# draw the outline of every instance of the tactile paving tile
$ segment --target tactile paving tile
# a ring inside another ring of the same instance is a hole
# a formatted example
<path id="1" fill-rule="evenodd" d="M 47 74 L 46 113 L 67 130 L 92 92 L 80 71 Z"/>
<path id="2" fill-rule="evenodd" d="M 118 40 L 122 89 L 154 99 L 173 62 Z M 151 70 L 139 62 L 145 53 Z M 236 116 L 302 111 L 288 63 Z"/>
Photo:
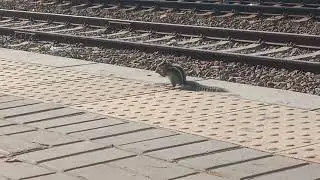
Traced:
<path id="1" fill-rule="evenodd" d="M 118 117 L 126 118 L 133 120 L 143 121 L 154 125 L 158 125 L 166 127 L 171 127 L 178 128 L 175 123 L 195 123 L 196 125 L 197 119 L 195 118 L 211 115 L 236 111 L 264 106 L 263 103 L 240 99 L 234 96 L 227 96 L 231 94 L 215 93 L 209 93 L 175 90 L 170 91 L 128 97 L 105 101 L 85 104 L 77 106 L 76 108 L 84 109 L 90 111 Z M 180 125 L 179 127 L 185 127 Z"/>
<path id="2" fill-rule="evenodd" d="M 192 130 L 192 132 L 197 132 L 197 134 L 213 138 L 236 143 L 244 146 L 271 152 L 276 152 L 316 143 L 320 141 L 320 133 L 319 129 L 320 125 L 320 113 L 282 106 L 266 106 L 263 107 L 212 116 L 208 116 L 198 119 L 194 119 L 187 123 L 179 121 L 172 122 L 173 126 L 180 127 L 179 130 Z"/>
<path id="3" fill-rule="evenodd" d="M 65 81 L 70 81 L 80 79 L 94 78 L 99 76 L 85 73 L 68 70 L 60 69 L 49 68 L 47 69 L 39 68 L 35 68 L 35 70 L 31 70 L 26 68 L 24 68 L 20 70 L 22 71 L 18 71 L 18 69 L 13 70 L 9 70 L 7 69 L 0 72 L 0 85 L 2 89 L 24 86 L 33 86 L 35 85 L 49 83 Z"/>
<path id="4" fill-rule="evenodd" d="M 319 163 L 320 163 L 320 143 L 316 144 L 299 148 L 293 149 L 286 151 L 281 152 L 280 154 L 286 156 L 292 157 L 305 160 L 314 162 Z M 320 134 L 320 130 L 318 125 L 319 133 Z M 318 135 L 319 138 L 320 136 L 320 135 Z"/>
<path id="5" fill-rule="evenodd" d="M 16 67 L 20 67 L 29 66 L 30 64 L 22 62 L 9 60 L 5 59 L 2 59 L 1 57 L 0 62 L 0 69 L 4 69 Z"/>
<path id="6" fill-rule="evenodd" d="M 181 91 L 170 91 L 123 98 L 101 102 L 91 103 L 77 106 L 78 108 L 87 110 L 93 112 L 139 121 L 143 121 L 150 124 L 165 127 L 212 138 L 227 141 L 254 148 L 271 152 L 276 152 L 320 142 L 320 113 L 281 106 L 265 106 L 261 103 L 243 100 L 235 97 L 214 93 L 200 93 Z"/>
<path id="7" fill-rule="evenodd" d="M 122 97 L 131 96 L 142 94 L 155 92 L 167 90 L 164 88 L 160 88 L 156 86 L 145 84 L 141 82 L 136 82 L 119 78 L 112 77 L 98 77 L 85 79 L 81 79 L 70 81 L 60 82 L 48 84 L 42 84 L 35 86 L 23 86 L 16 88 L 9 88 L 3 91 L 3 92 L 20 96 L 25 96 L 34 99 L 49 102 L 54 102 L 68 105 L 75 104 L 79 104 L 105 100 L 110 99 Z"/>

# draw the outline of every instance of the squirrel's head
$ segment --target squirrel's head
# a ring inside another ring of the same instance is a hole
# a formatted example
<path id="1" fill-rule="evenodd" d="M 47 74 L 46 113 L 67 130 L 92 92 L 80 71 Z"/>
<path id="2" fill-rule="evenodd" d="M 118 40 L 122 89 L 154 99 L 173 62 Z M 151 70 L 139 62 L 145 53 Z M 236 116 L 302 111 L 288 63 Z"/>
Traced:
<path id="1" fill-rule="evenodd" d="M 159 64 L 157 66 L 155 72 L 159 74 L 164 77 L 167 75 L 167 72 L 169 68 L 171 65 L 168 61 L 165 60 L 163 61 Z"/>

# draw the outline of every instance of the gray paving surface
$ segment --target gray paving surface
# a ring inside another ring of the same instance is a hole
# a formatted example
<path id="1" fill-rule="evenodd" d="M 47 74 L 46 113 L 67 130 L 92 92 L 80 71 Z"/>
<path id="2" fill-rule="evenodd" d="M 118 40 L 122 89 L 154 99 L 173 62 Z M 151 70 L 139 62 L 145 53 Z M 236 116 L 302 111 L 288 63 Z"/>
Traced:
<path id="1" fill-rule="evenodd" d="M 13 179 L 52 180 L 56 179 L 67 180 L 103 180 L 107 177 L 119 180 L 155 180 L 162 179 L 201 180 L 224 180 L 253 178 L 259 180 L 287 179 L 287 177 L 294 179 L 314 180 L 320 177 L 319 164 L 309 164 L 304 161 L 280 156 L 274 156 L 269 153 L 241 147 L 230 143 L 209 139 L 194 135 L 153 127 L 148 125 L 100 115 L 89 113 L 47 103 L 25 104 L 18 103 L 0 112 L 0 116 L 4 118 L 0 119 L 0 179 Z M 26 102 L 29 100 L 10 98 L 15 102 Z"/>
<path id="2" fill-rule="evenodd" d="M 113 145 L 117 146 L 134 143 L 136 142 L 140 142 L 153 139 L 156 139 L 169 136 L 175 135 L 178 133 L 176 132 L 170 131 L 162 129 L 147 129 L 149 130 L 140 131 L 126 134 L 115 136 L 105 138 L 94 140 L 94 142 L 100 143 L 108 145 Z"/>
<path id="3" fill-rule="evenodd" d="M 228 179 L 217 176 L 214 176 L 207 174 L 202 173 L 200 174 L 191 175 L 189 176 L 180 178 L 177 180 L 226 180 Z"/>
<path id="4" fill-rule="evenodd" d="M 152 127 L 149 126 L 144 124 L 132 123 L 124 123 L 126 124 L 121 124 L 108 127 L 98 128 L 100 129 L 94 129 L 86 131 L 71 133 L 69 133 L 73 136 L 79 137 L 87 139 L 94 139 L 108 137 L 118 135 L 125 134 L 133 132 L 140 131 L 152 128 Z"/>
<path id="5" fill-rule="evenodd" d="M 131 151 L 138 153 L 142 153 L 159 150 L 183 145 L 193 143 L 200 142 L 206 140 L 205 138 L 199 136 L 195 136 L 186 134 L 180 134 L 182 135 L 171 136 L 157 139 L 140 142 L 127 145 L 120 146 L 121 148 L 126 150 Z"/>
<path id="6" fill-rule="evenodd" d="M 212 170 L 213 173 L 219 174 L 225 177 L 232 179 L 242 179 L 249 178 L 269 172 L 270 172 L 296 166 L 306 164 L 305 162 L 290 158 L 278 156 L 275 156 L 271 157 L 255 160 L 250 161 L 237 164 L 231 165 L 227 167 L 223 167 Z"/>
<path id="7" fill-rule="evenodd" d="M 79 138 L 72 137 L 70 136 L 66 136 L 58 132 L 54 132 L 41 130 L 36 130 L 38 131 L 33 131 L 22 133 L 21 133 L 10 135 L 10 137 L 13 137 L 25 140 L 26 141 L 36 143 L 47 146 L 56 146 L 73 143 L 81 141 Z"/>
<path id="8" fill-rule="evenodd" d="M 87 179 L 94 180 L 105 180 L 107 176 L 108 177 L 111 177 L 116 180 L 151 180 L 148 177 L 134 173 L 115 167 L 110 166 L 105 164 L 100 164 L 102 165 L 96 165 L 88 167 L 76 169 L 77 170 L 72 170 L 71 169 L 70 174 L 75 174 L 75 175 L 83 177 Z"/>
<path id="9" fill-rule="evenodd" d="M 233 148 L 238 147 L 238 145 L 234 145 L 229 143 L 221 142 L 222 141 L 209 140 L 211 141 L 207 141 L 196 143 L 190 144 L 176 147 L 163 149 L 161 150 L 151 152 L 146 154 L 150 156 L 169 161 L 177 160 L 179 159 L 191 157 L 193 156 L 206 154 Z"/>
<path id="10" fill-rule="evenodd" d="M 53 169 L 60 171 L 64 171 L 78 168 L 87 166 L 88 165 L 96 164 L 105 162 L 112 161 L 129 157 L 133 156 L 136 154 L 125 151 L 114 148 L 110 148 L 101 150 L 98 151 L 88 152 L 84 154 L 79 154 L 62 158 L 58 159 L 55 159 L 47 162 L 41 163 L 44 165 Z"/>
<path id="11" fill-rule="evenodd" d="M 2 117 L 7 118 L 16 116 L 29 114 L 32 113 L 44 111 L 58 109 L 58 108 L 62 108 L 64 107 L 60 105 L 50 104 L 45 104 L 41 103 L 43 104 L 36 104 L 25 106 L 18 107 L 6 109 L 0 110 L 0 117 Z"/>
<path id="12" fill-rule="evenodd" d="M 46 175 L 42 176 L 29 179 L 31 180 L 81 180 L 80 178 L 68 175 L 61 173 L 57 173 L 55 174 Z"/>
<path id="13" fill-rule="evenodd" d="M 17 156 L 17 159 L 22 160 L 23 162 L 23 160 L 34 163 L 38 163 L 42 162 L 61 158 L 81 153 L 90 151 L 95 150 L 103 149 L 105 146 L 94 143 L 88 142 L 81 142 L 77 143 L 55 147 L 48 149 L 32 152 L 27 153 L 20 155 Z"/>
<path id="14" fill-rule="evenodd" d="M 218 153 L 191 158 L 181 160 L 179 163 L 189 167 L 200 169 L 204 170 L 218 167 L 225 166 L 232 164 L 240 163 L 246 161 L 253 160 L 258 158 L 262 158 L 271 155 L 269 154 L 264 152 L 246 148 L 242 148 L 240 149 L 226 151 Z"/>
<path id="15" fill-rule="evenodd" d="M 110 165 L 118 167 L 150 177 L 152 179 L 171 179 L 180 177 L 195 173 L 197 171 L 187 168 L 171 163 L 154 159 L 148 157 L 140 156 L 136 156 L 138 157 L 134 157 L 121 160 L 109 163 Z"/>
<path id="16" fill-rule="evenodd" d="M 0 135 L 9 135 L 19 133 L 27 132 L 31 131 L 36 130 L 36 128 L 20 125 L 11 125 L 9 126 L 4 126 L 0 127 Z"/>
<path id="17" fill-rule="evenodd" d="M 28 105 L 40 103 L 38 101 L 22 99 L 20 100 L 12 101 L 0 103 L 0 110 L 12 108 L 17 107 Z"/>
<path id="18" fill-rule="evenodd" d="M 35 165 L 22 162 L 9 162 L 11 163 L 0 161 L 0 167 L 1 171 L 0 174 L 5 177 L 13 179 L 29 178 L 32 177 L 54 173 L 54 171 Z"/>
<path id="19" fill-rule="evenodd" d="M 56 109 L 49 111 L 40 112 L 35 114 L 28 114 L 14 117 L 10 118 L 7 118 L 7 120 L 12 121 L 19 123 L 27 123 L 36 122 L 48 119 L 55 118 L 59 117 L 68 116 L 81 113 L 81 112 L 82 111 L 69 108 L 64 108 L 60 109 Z"/>
<path id="20" fill-rule="evenodd" d="M 85 113 L 85 114 L 69 116 L 65 117 L 56 118 L 44 121 L 42 121 L 30 123 L 27 125 L 39 128 L 48 129 L 50 128 L 61 127 L 68 125 L 76 124 L 81 123 L 93 121 L 104 118 L 104 116 L 98 115 L 97 114 Z"/>
<path id="21" fill-rule="evenodd" d="M 318 164 L 312 164 L 310 165 L 304 166 L 292 169 L 289 169 L 284 171 L 276 172 L 254 178 L 252 179 L 257 180 L 270 180 L 274 179 L 279 180 L 293 180 L 312 179 L 316 179 L 318 180 L 320 177 L 320 165 Z"/>
<path id="22" fill-rule="evenodd" d="M 16 138 L 9 136 L 0 136 L 0 144 L 1 150 L 0 148 L 0 153 L 7 155 L 11 155 L 29 151 L 37 149 L 40 149 L 42 146 L 39 144 L 34 143 L 25 141 L 21 139 Z"/>
<path id="23" fill-rule="evenodd" d="M 91 121 L 87 122 L 83 122 L 81 123 L 68 125 L 51 128 L 49 129 L 52 131 L 56 131 L 65 134 L 69 134 L 74 133 L 91 130 L 99 128 L 101 128 L 116 125 L 124 124 L 126 122 L 116 119 L 101 119 L 99 120 Z"/>

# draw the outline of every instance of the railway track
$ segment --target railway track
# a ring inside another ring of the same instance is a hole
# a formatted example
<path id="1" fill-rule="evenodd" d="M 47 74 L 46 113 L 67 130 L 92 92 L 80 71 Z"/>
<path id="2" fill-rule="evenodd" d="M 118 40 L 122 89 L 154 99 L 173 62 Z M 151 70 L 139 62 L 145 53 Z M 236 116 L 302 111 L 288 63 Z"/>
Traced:
<path id="1" fill-rule="evenodd" d="M 13 9 L 26 11 L 30 11 L 63 14 L 84 16 L 99 17 L 140 21 L 146 21 L 167 23 L 193 25 L 228 28 L 243 29 L 247 29 L 261 31 L 284 32 L 302 34 L 307 34 L 320 35 L 320 24 L 319 17 L 313 17 L 306 15 L 296 15 L 274 14 L 259 13 L 237 12 L 227 12 L 213 13 L 213 11 L 207 11 L 175 10 L 168 8 L 144 7 L 139 7 L 127 5 L 119 6 L 113 3 L 109 4 L 83 4 L 83 2 L 72 3 L 65 1 L 61 3 L 51 2 L 40 3 L 36 2 L 32 3 L 21 0 L 14 0 L 12 1 L 0 2 L 0 6 L 7 9 Z"/>
<path id="2" fill-rule="evenodd" d="M 85 8 L 92 5 L 96 8 L 110 7 L 110 2 L 119 6 L 132 6 L 128 8 L 128 10 L 145 9 L 150 9 L 163 8 L 177 10 L 184 10 L 203 11 L 218 15 L 229 13 L 254 13 L 274 15 L 291 15 L 296 16 L 298 15 L 303 16 L 316 17 L 320 16 L 320 2 L 304 1 L 306 2 L 300 1 L 293 2 L 271 1 L 273 0 L 266 1 L 260 0 L 260 4 L 258 0 L 230 0 L 227 2 L 221 3 L 221 0 L 201 0 L 203 1 L 195 0 L 151 0 L 116 0 L 112 1 L 102 0 L 93 0 L 87 1 L 90 3 L 80 3 L 86 1 L 79 1 L 73 0 L 72 2 L 54 1 L 56 2 L 60 2 L 60 5 L 67 7 L 76 6 L 76 8 Z"/>
<path id="3" fill-rule="evenodd" d="M 186 55 L 208 61 L 212 60 L 233 61 L 252 64 L 258 64 L 291 69 L 296 69 L 320 73 L 320 36 L 254 31 L 182 25 L 134 21 L 114 19 L 87 17 L 57 14 L 43 13 L 0 9 L 0 33 L 4 35 L 14 34 L 21 35 L 26 38 L 34 38 L 42 40 L 50 40 L 62 42 L 82 43 L 86 45 L 101 46 L 123 49 L 138 49 L 143 51 L 152 52 L 157 51 L 182 55 Z"/>

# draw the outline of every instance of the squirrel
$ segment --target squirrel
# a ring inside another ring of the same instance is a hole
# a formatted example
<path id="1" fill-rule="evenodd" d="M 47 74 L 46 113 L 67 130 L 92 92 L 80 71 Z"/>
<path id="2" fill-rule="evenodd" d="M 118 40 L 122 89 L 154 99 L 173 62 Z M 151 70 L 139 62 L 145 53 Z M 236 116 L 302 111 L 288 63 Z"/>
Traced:
<path id="1" fill-rule="evenodd" d="M 176 87 L 176 85 L 180 85 L 181 89 L 186 90 L 195 91 L 199 91 L 218 92 L 227 92 L 224 88 L 214 87 L 202 85 L 194 81 L 187 81 L 186 78 L 186 74 L 182 67 L 179 65 L 170 63 L 166 61 L 164 61 L 157 65 L 155 72 L 159 74 L 163 77 L 168 77 L 173 87 Z"/>

